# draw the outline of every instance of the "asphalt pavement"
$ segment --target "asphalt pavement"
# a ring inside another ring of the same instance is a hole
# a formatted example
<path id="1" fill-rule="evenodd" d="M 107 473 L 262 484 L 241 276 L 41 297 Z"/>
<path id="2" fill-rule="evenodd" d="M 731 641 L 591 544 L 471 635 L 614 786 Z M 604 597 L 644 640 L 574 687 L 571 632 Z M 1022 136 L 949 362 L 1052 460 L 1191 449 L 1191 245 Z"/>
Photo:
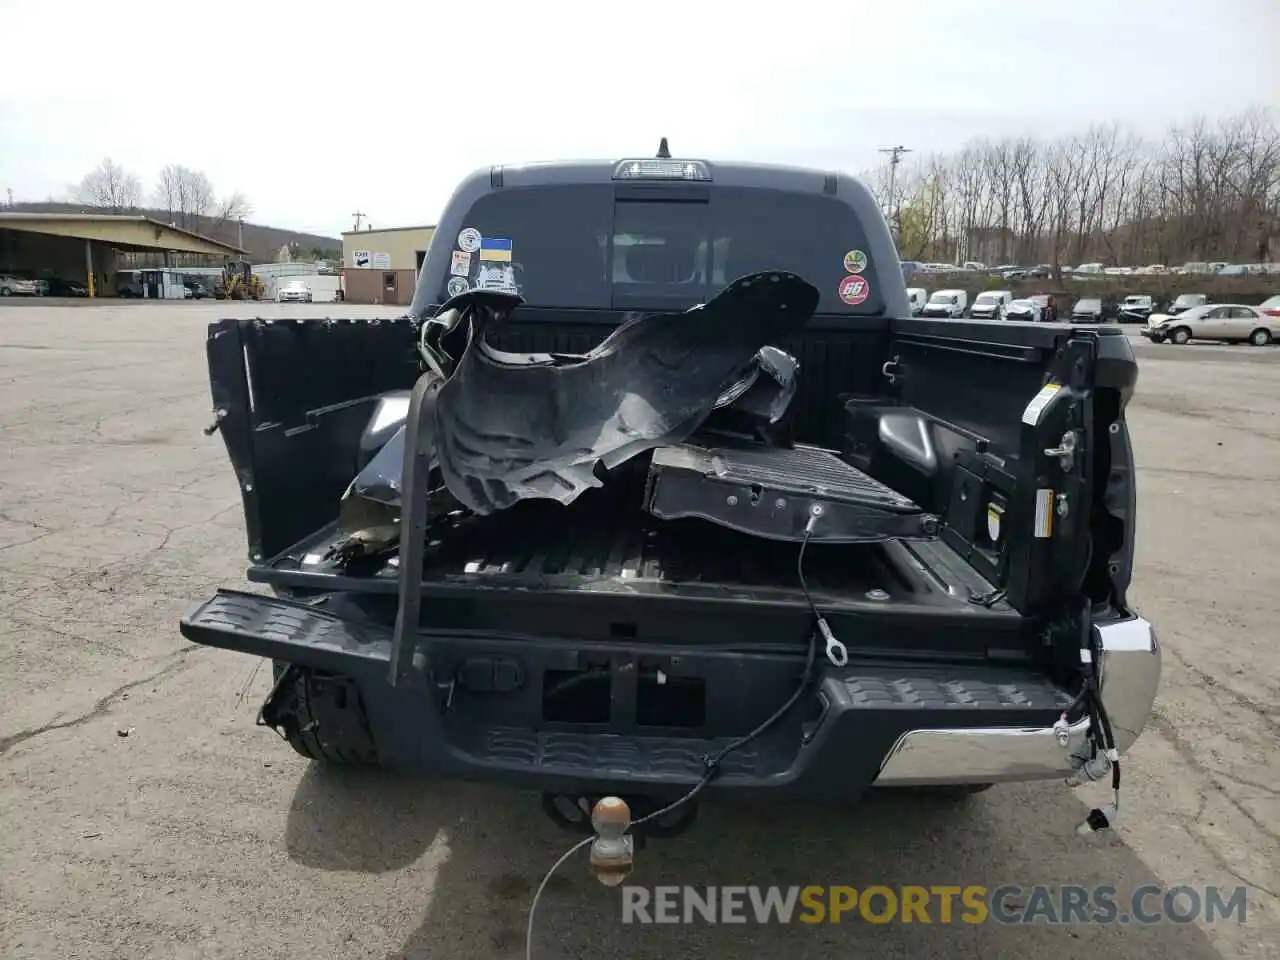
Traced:
<path id="1" fill-rule="evenodd" d="M 176 630 L 182 610 L 220 585 L 244 587 L 245 544 L 237 489 L 220 438 L 201 435 L 211 416 L 204 362 L 204 323 L 218 315 L 395 314 L 395 308 L 218 304 L 0 305 L 0 829 L 0 955 L 11 960 L 185 960 L 189 958 L 521 958 L 527 907 L 542 874 L 573 840 L 546 821 L 534 798 L 482 786 L 426 783 L 383 774 L 327 772 L 310 766 L 253 719 L 271 679 L 254 659 L 186 644 Z M 1134 598 L 1165 644 L 1165 677 L 1153 722 L 1126 759 L 1123 812 L 1115 831 L 1079 838 L 1074 830 L 1100 793 L 1048 784 L 997 787 L 958 806 L 904 796 L 847 806 L 770 810 L 710 805 L 690 835 L 641 850 L 632 882 L 643 884 L 911 884 L 1248 885 L 1247 923 L 1014 925 L 892 924 L 624 926 L 617 893 L 597 885 L 581 857 L 566 865 L 540 905 L 535 958 L 866 958 L 1046 960 L 1265 959 L 1280 957 L 1280 644 L 1280 532 L 1274 506 L 1280 469 L 1280 348 L 1151 345 L 1137 341 L 1141 380 L 1129 413 L 1139 472 L 1139 538 Z"/>

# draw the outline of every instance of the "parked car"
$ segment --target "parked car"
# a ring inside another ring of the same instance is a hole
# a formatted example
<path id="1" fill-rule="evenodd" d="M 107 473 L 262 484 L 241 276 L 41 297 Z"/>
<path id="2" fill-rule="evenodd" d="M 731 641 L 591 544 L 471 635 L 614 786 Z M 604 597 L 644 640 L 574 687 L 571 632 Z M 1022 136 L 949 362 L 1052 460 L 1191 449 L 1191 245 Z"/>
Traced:
<path id="1" fill-rule="evenodd" d="M 1181 294 L 1175 298 L 1167 311 L 1169 315 L 1177 315 L 1191 308 L 1201 306 L 1208 302 L 1208 297 L 1204 294 Z"/>
<path id="2" fill-rule="evenodd" d="M 183 284 L 186 291 L 186 298 L 199 300 L 212 297 L 212 292 L 199 280 L 192 277 L 184 278 Z"/>
<path id="3" fill-rule="evenodd" d="M 1090 297 L 1078 299 L 1073 306 L 1070 318 L 1072 323 L 1102 323 L 1104 319 L 1102 299 Z"/>
<path id="4" fill-rule="evenodd" d="M 970 316 L 975 319 L 984 319 L 1003 320 L 1008 305 L 1013 299 L 1012 291 L 986 291 L 981 293 L 976 297 L 970 310 Z"/>
<path id="5" fill-rule="evenodd" d="M 1118 315 L 1118 322 L 1123 323 L 1130 322 L 1145 323 L 1154 311 L 1154 299 L 1148 295 L 1130 295 L 1125 297 L 1119 308 Z"/>
<path id="6" fill-rule="evenodd" d="M 313 299 L 313 295 L 309 286 L 302 281 L 295 280 L 285 283 L 277 292 L 277 302 L 303 302 L 310 303 Z"/>
<path id="7" fill-rule="evenodd" d="M 907 290 L 908 299 L 912 316 L 919 316 L 928 300 L 928 292 L 923 288 L 913 288 L 909 287 Z"/>
<path id="8" fill-rule="evenodd" d="M 964 315 L 968 302 L 967 291 L 955 289 L 935 291 L 921 310 L 921 316 L 928 318 L 959 318 Z"/>
<path id="9" fill-rule="evenodd" d="M 1155 343 L 1168 341 L 1181 346 L 1193 339 L 1248 343 L 1262 347 L 1274 341 L 1280 333 L 1280 318 L 1265 313 L 1258 307 L 1239 304 L 1211 304 L 1191 308 L 1176 316 L 1158 315 L 1150 319 L 1142 334 Z"/>
<path id="10" fill-rule="evenodd" d="M 27 296 L 39 296 L 39 289 L 36 281 L 7 274 L 0 274 L 0 296 L 12 296 L 16 295 Z"/>
<path id="11" fill-rule="evenodd" d="M 79 281 L 68 280 L 63 278 L 53 277 L 46 280 L 49 296 L 60 297 L 86 297 L 88 292 L 86 285 Z"/>
<path id="12" fill-rule="evenodd" d="M 117 274 L 115 284 L 116 296 L 120 298 L 144 298 L 145 292 L 142 283 L 136 272 L 121 272 Z"/>
<path id="13" fill-rule="evenodd" d="M 1258 308 L 1260 311 L 1270 317 L 1276 318 L 1280 318 L 1280 294 L 1269 298 L 1261 303 Z"/>
<path id="14" fill-rule="evenodd" d="M 1009 304 L 1005 313 L 1005 319 L 1010 321 L 1031 322 L 1041 322 L 1043 311 L 1041 304 L 1030 298 L 1013 300 Z"/>

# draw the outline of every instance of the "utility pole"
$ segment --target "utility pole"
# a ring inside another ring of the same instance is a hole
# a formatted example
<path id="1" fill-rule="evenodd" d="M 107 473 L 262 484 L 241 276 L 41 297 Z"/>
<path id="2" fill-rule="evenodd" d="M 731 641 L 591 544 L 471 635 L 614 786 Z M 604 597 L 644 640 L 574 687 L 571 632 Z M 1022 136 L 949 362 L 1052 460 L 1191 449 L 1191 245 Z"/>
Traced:
<path id="1" fill-rule="evenodd" d="M 882 148 L 878 152 L 888 154 L 890 166 L 888 188 L 889 197 L 885 210 L 892 222 L 897 223 L 895 207 L 896 168 L 904 154 L 913 151 L 901 145 L 897 145 L 890 148 Z"/>
<path id="2" fill-rule="evenodd" d="M 354 232 L 359 232 L 361 220 L 367 216 L 358 210 L 352 215 L 355 219 Z"/>
<path id="3" fill-rule="evenodd" d="M 243 250 L 243 230 L 244 220 L 242 216 L 238 218 L 238 239 L 237 246 Z"/>

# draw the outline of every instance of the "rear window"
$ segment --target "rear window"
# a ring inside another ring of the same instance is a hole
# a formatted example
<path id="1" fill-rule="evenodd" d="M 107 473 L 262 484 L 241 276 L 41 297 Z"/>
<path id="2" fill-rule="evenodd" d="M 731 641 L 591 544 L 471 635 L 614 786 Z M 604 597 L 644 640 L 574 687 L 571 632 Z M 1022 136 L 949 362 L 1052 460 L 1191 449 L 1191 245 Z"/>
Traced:
<path id="1" fill-rule="evenodd" d="M 865 235 L 853 210 L 834 197 L 763 189 L 705 186 L 688 189 L 661 187 L 648 190 L 610 184 L 536 187 L 499 191 L 482 196 L 466 215 L 437 295 L 442 300 L 469 288 L 516 289 L 530 306 L 607 309 L 683 309 L 708 300 L 728 283 L 751 272 L 789 270 L 812 282 L 820 291 L 819 313 L 862 314 L 880 312 L 883 303 L 875 264 L 869 262 Z M 896 263 L 889 276 L 902 283 Z"/>

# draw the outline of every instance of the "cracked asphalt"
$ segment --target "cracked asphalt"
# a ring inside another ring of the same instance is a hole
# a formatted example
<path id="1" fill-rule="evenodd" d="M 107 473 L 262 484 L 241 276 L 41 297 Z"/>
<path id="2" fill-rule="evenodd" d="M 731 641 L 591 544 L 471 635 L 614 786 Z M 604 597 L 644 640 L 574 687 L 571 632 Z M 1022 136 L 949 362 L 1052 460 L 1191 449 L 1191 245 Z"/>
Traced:
<path id="1" fill-rule="evenodd" d="M 141 304 L 57 306 L 0 306 L 0 914 L 0 955 L 11 960 L 245 958 L 511 958 L 520 957 L 531 890 L 571 840 L 545 821 L 532 798 L 472 785 L 436 785 L 379 775 L 341 775 L 314 770 L 253 720 L 270 678 L 251 658 L 187 645 L 175 628 L 184 607 L 221 585 L 243 586 L 244 545 L 237 490 L 219 438 L 200 434 L 211 419 L 202 341 L 206 321 L 230 313 L 298 313 L 272 305 Z M 1156 347 L 1138 343 L 1142 377 L 1130 414 L 1140 478 L 1140 537 L 1134 598 L 1165 641 L 1165 675 L 1155 718 L 1125 764 L 1124 812 L 1114 834 L 1078 838 L 1073 831 L 1096 796 L 1051 785 L 998 787 L 957 808 L 911 799 L 875 800 L 841 811 L 706 809 L 694 834 L 640 852 L 636 883 L 1055 884 L 1249 885 L 1247 923 L 1006 927 L 1001 925 L 623 926 L 617 901 L 573 860 L 549 888 L 539 911 L 535 957 L 989 958 L 1273 958 L 1280 954 L 1280 669 L 1280 533 L 1275 506 L 1280 467 L 1280 351 L 1233 347 Z M 316 306 L 306 312 L 388 314 L 386 309 Z"/>

